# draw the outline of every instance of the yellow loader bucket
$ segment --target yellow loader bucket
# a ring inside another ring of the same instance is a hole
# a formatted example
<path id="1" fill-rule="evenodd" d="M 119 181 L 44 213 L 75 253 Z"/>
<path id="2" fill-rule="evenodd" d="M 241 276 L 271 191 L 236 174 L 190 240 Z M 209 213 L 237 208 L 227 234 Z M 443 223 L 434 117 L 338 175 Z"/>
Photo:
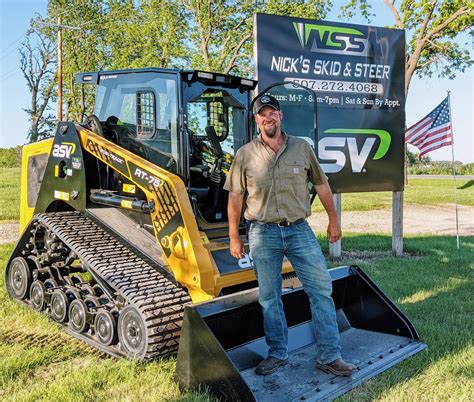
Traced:
<path id="1" fill-rule="evenodd" d="M 246 291 L 223 297 L 207 302 L 186 307 L 177 361 L 176 378 L 182 387 L 206 389 L 220 400 L 253 401 L 331 400 L 343 394 L 401 361 L 427 347 L 419 338 L 412 324 L 358 266 L 344 266 L 329 270 L 333 284 L 333 298 L 335 303 L 343 356 L 346 361 L 357 365 L 359 370 L 350 377 L 338 377 L 316 369 L 316 350 L 309 301 L 303 289 L 284 289 L 282 297 L 289 330 L 289 364 L 267 376 L 256 375 L 254 371 L 257 364 L 267 356 L 268 349 L 265 342 L 261 309 L 258 303 L 258 289 Z"/>

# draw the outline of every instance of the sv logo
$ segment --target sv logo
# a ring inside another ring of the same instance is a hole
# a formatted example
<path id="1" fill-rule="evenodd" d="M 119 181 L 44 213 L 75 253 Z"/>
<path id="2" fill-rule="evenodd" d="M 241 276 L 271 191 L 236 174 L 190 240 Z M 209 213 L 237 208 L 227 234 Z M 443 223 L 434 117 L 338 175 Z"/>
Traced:
<path id="1" fill-rule="evenodd" d="M 338 54 L 367 56 L 369 48 L 369 42 L 364 33 L 356 29 L 325 25 L 315 24 L 298 23 L 294 22 L 293 24 L 299 39 L 301 45 L 303 49 L 309 48 L 311 52 L 328 53 L 334 53 Z"/>
<path id="2" fill-rule="evenodd" d="M 60 157 L 69 159 L 72 154 L 74 154 L 76 145 L 73 143 L 63 142 L 65 143 L 58 144 L 54 144 L 53 150 L 52 151 L 52 155 L 55 157 Z"/>
<path id="3" fill-rule="evenodd" d="M 373 157 L 373 160 L 381 159 L 388 152 L 391 142 L 391 138 L 390 133 L 384 130 L 376 129 L 338 129 L 329 129 L 324 131 L 325 134 L 344 134 L 346 135 L 336 137 L 328 136 L 322 139 L 318 143 L 318 155 L 320 160 L 332 160 L 335 162 L 329 163 L 321 163 L 320 165 L 325 173 L 336 173 L 342 170 L 346 164 L 346 154 L 343 150 L 347 143 L 347 153 L 351 167 L 353 173 L 360 173 L 366 171 L 364 166 L 376 141 L 377 136 L 380 140 L 379 145 Z M 361 136 L 359 135 L 369 136 L 364 142 L 361 149 L 359 151 L 356 139 L 354 135 Z"/>

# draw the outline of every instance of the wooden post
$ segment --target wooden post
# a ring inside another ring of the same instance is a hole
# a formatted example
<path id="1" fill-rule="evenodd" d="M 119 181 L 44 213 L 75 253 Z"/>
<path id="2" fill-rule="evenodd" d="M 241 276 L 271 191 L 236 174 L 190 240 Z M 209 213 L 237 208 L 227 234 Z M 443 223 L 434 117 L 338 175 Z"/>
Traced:
<path id="1" fill-rule="evenodd" d="M 57 24 L 50 23 L 44 22 L 38 22 L 39 25 L 44 26 L 53 27 L 57 28 L 57 80 L 58 84 L 57 93 L 57 114 L 58 122 L 62 121 L 63 117 L 62 96 L 62 86 L 63 82 L 62 75 L 62 29 L 68 29 L 80 31 L 82 28 L 66 25 L 62 25 L 62 17 L 58 15 L 57 20 Z"/>
<path id="2" fill-rule="evenodd" d="M 57 70 L 58 88 L 58 97 L 57 101 L 58 107 L 58 122 L 62 120 L 62 36 L 61 17 L 57 18 L 58 29 L 58 33 L 57 56 L 57 64 L 58 72 Z"/>
<path id="3" fill-rule="evenodd" d="M 332 258 L 337 258 L 341 256 L 341 239 L 340 239 L 334 243 L 329 243 L 329 257 Z M 339 224 L 341 225 L 342 198 L 341 193 L 336 193 L 338 194 L 333 194 L 333 197 Z"/>
<path id="4" fill-rule="evenodd" d="M 394 191 L 392 194 L 392 254 L 397 257 L 401 257 L 403 254 L 403 198 L 404 194 L 403 191 Z"/>

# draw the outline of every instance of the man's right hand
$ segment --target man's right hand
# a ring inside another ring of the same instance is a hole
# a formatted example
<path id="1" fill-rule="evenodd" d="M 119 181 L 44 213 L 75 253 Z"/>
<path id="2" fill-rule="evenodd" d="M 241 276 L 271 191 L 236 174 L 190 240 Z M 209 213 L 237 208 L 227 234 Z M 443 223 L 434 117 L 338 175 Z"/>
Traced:
<path id="1" fill-rule="evenodd" d="M 243 258 L 245 252 L 243 243 L 239 236 L 239 226 L 243 204 L 244 194 L 240 194 L 229 192 L 228 205 L 228 214 L 230 246 L 230 253 L 233 257 L 238 259 Z"/>
<path id="2" fill-rule="evenodd" d="M 245 253 L 244 244 L 242 240 L 238 237 L 236 238 L 231 238 L 230 241 L 230 253 L 234 258 L 239 259 L 244 257 Z"/>

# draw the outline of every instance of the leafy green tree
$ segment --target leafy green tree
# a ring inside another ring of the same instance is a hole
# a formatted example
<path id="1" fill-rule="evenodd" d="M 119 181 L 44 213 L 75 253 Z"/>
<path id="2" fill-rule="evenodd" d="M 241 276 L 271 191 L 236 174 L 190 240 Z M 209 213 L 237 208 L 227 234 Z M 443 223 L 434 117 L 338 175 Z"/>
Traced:
<path id="1" fill-rule="evenodd" d="M 255 2 L 251 0 L 243 0 L 239 2 L 223 0 L 183 0 L 182 4 L 186 12 L 187 19 L 190 25 L 189 44 L 190 59 L 191 67 L 227 73 L 236 68 L 239 58 L 250 57 L 243 53 L 245 43 L 251 39 L 251 20 Z"/>
<path id="2" fill-rule="evenodd" d="M 52 41 L 46 30 L 36 27 L 36 29 L 28 31 L 25 41 L 21 45 L 19 50 L 20 54 L 20 67 L 31 94 L 30 103 L 29 107 L 24 109 L 29 116 L 30 124 L 30 128 L 27 137 L 30 143 L 52 135 L 51 130 L 54 124 L 50 106 L 50 101 L 54 99 L 54 91 L 56 83 L 56 70 L 54 65 L 56 60 L 55 49 L 55 45 Z M 38 18 L 32 19 L 32 25 L 36 25 Z"/>
<path id="3" fill-rule="evenodd" d="M 107 20 L 105 24 L 107 35 L 110 65 L 109 67 L 114 69 L 152 67 L 168 68 L 177 66 L 185 56 L 184 42 L 187 30 L 184 10 L 177 1 L 163 0 L 144 0 L 136 1 L 110 2 L 107 11 Z"/>
<path id="4" fill-rule="evenodd" d="M 232 72 L 251 76 L 253 71 L 253 33 L 254 13 L 259 12 L 310 18 L 323 18 L 330 9 L 331 1 L 311 0 L 265 0 L 261 1 L 249 0 L 234 1 L 230 0 L 182 0 L 190 26 L 189 49 L 191 67 L 196 68 L 227 73 Z"/>
<path id="5" fill-rule="evenodd" d="M 62 65 L 63 87 L 63 102 L 64 120 L 83 121 L 88 114 L 92 113 L 94 105 L 94 87 L 75 84 L 75 73 L 82 71 L 94 71 L 106 68 L 107 64 L 106 50 L 107 46 L 106 32 L 104 28 L 105 11 L 102 0 L 49 0 L 48 4 L 46 21 L 54 25 L 52 27 L 56 33 L 58 29 L 62 29 Z M 59 15 L 61 19 L 61 27 L 55 26 Z"/>
<path id="6" fill-rule="evenodd" d="M 431 162 L 431 158 L 427 155 L 422 156 L 421 160 L 419 157 L 419 152 L 414 152 L 410 151 L 407 147 L 406 152 L 406 162 L 408 166 L 412 166 L 419 165 L 423 163 L 427 163 Z"/>
<path id="7" fill-rule="evenodd" d="M 5 148 L 0 148 L 0 167 L 5 168 L 21 167 L 21 154 L 22 146 L 15 146 L 17 147 Z"/>
<path id="8" fill-rule="evenodd" d="M 399 1 L 393 0 L 384 0 L 385 4 L 393 14 L 395 23 L 391 27 L 407 30 L 407 54 L 405 74 L 405 92 L 408 93 L 409 86 L 414 73 L 420 76 L 432 76 L 433 72 L 438 71 L 439 76 L 454 78 L 457 72 L 462 72 L 473 63 L 468 49 L 462 49 L 455 41 L 459 33 L 471 30 L 474 22 L 474 2 L 470 0 L 422 0 L 418 1 L 406 0 Z M 358 11 L 369 20 L 374 16 L 372 9 L 373 0 L 350 0 L 342 9 L 343 15 L 350 17 Z"/>
<path id="9" fill-rule="evenodd" d="M 56 16 L 61 16 L 63 28 L 63 95 L 65 106 L 65 118 L 69 120 L 82 121 L 93 112 L 95 87 L 75 84 L 74 79 L 76 73 L 83 71 L 90 71 L 148 67 L 170 67 L 176 65 L 184 53 L 182 44 L 185 30 L 184 15 L 177 1 L 167 0 L 48 0 L 48 20 L 55 22 Z"/>
<path id="10" fill-rule="evenodd" d="M 406 162 L 408 165 L 412 165 L 417 163 L 418 158 L 416 153 L 411 151 L 408 148 L 406 151 Z"/>

